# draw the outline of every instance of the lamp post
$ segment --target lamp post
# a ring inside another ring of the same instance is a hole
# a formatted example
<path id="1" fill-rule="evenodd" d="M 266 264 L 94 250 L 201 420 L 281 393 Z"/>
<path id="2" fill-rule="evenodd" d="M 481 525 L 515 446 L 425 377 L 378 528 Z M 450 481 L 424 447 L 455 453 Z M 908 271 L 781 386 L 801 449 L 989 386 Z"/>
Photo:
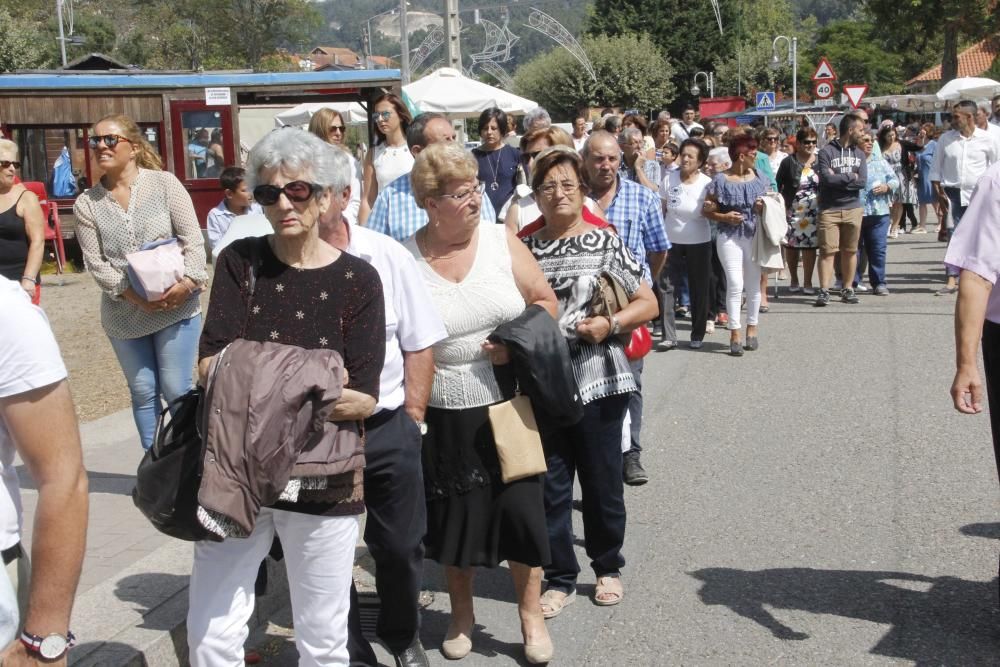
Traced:
<path id="1" fill-rule="evenodd" d="M 368 56 L 365 69 L 373 69 L 371 59 L 374 54 L 373 51 L 373 34 L 371 28 L 371 22 L 374 20 L 383 16 L 394 15 L 399 12 L 399 9 L 391 9 L 367 18 Z"/>
<path id="2" fill-rule="evenodd" d="M 700 76 L 704 77 L 705 83 L 709 90 L 709 97 L 714 98 L 714 73 L 711 72 L 707 73 L 703 71 L 698 71 L 694 76 L 692 86 L 690 90 L 691 94 L 696 97 L 700 95 L 701 90 L 698 84 L 698 77 Z"/>
<path id="3" fill-rule="evenodd" d="M 785 40 L 788 47 L 788 61 L 792 68 L 793 106 L 793 113 L 797 113 L 797 37 L 789 37 L 782 35 L 775 37 L 772 43 L 772 55 L 771 66 L 775 69 L 779 68 L 782 64 L 781 60 L 778 55 L 777 46 L 779 40 Z"/>

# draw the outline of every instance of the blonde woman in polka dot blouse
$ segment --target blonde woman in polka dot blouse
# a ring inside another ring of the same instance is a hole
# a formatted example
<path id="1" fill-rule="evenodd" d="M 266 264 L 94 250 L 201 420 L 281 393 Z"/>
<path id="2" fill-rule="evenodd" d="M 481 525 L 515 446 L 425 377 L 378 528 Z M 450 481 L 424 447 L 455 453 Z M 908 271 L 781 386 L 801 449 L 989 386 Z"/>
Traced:
<path id="1" fill-rule="evenodd" d="M 78 236 L 86 267 L 102 290 L 100 318 L 123 371 L 131 393 L 133 414 L 143 447 L 148 449 L 154 441 L 156 419 L 163 399 L 169 403 L 192 388 L 202 313 L 197 293 L 207 282 L 204 242 L 190 196 L 174 175 L 161 169 L 161 161 L 131 118 L 123 115 L 109 115 L 96 122 L 89 139 L 97 165 L 104 172 L 99 183 L 79 196 L 74 208 Z M 176 236 L 184 249 L 185 275 L 159 301 L 147 301 L 129 284 L 126 255 L 139 249 L 145 242 Z"/>

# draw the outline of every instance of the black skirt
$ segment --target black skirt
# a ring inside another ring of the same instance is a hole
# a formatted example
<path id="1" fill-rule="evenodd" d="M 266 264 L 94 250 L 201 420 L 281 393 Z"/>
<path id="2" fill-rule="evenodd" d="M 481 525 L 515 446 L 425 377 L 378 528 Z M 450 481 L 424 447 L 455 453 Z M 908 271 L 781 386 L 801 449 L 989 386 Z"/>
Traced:
<path id="1" fill-rule="evenodd" d="M 544 479 L 541 475 L 503 484 L 487 406 L 457 410 L 428 408 L 425 418 L 428 429 L 423 439 L 422 458 L 427 504 L 427 532 L 424 539 L 427 557 L 441 564 L 459 567 L 494 567 L 506 560 L 533 566 L 543 566 L 551 562 L 543 499 Z"/>

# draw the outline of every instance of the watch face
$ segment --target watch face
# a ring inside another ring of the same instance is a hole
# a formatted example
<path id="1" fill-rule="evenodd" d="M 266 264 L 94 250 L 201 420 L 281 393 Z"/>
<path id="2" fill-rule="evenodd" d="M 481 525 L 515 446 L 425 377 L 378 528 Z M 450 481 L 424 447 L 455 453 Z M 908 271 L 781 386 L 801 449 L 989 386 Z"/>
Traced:
<path id="1" fill-rule="evenodd" d="M 61 657 L 66 650 L 67 646 L 67 640 L 63 637 L 57 634 L 51 634 L 43 639 L 40 646 L 39 652 L 43 658 L 50 659 L 55 659 Z"/>

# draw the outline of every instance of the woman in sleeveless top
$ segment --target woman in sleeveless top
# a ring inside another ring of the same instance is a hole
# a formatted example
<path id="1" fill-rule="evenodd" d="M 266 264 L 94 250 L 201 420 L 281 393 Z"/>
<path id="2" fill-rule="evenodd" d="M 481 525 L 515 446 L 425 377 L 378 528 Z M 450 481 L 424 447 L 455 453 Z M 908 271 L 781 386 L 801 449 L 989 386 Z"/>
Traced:
<path id="1" fill-rule="evenodd" d="M 365 224 L 380 190 L 399 177 L 411 171 L 414 161 L 406 140 L 406 134 L 412 119 L 407 107 L 399 97 L 388 92 L 376 99 L 371 116 L 374 124 L 375 144 L 366 156 L 363 169 L 362 184 L 364 193 L 358 217 L 359 224 Z"/>
<path id="2" fill-rule="evenodd" d="M 20 184 L 15 184 L 16 171 L 21 167 L 18 158 L 18 146 L 12 141 L 0 138 L 0 275 L 18 283 L 31 296 L 34 303 L 38 304 L 38 277 L 44 255 L 44 217 L 37 196 Z"/>
<path id="3" fill-rule="evenodd" d="M 473 600 L 473 567 L 495 567 L 502 561 L 508 561 L 516 591 L 526 659 L 533 664 L 547 662 L 552 656 L 552 644 L 544 624 L 540 602 L 541 567 L 550 561 L 541 475 L 503 484 L 487 407 L 511 398 L 501 388 L 497 376 L 503 376 L 510 357 L 504 346 L 484 343 L 493 329 L 518 317 L 527 305 L 538 304 L 555 315 L 556 298 L 528 249 L 501 225 L 480 224 L 483 187 L 477 180 L 478 164 L 460 145 L 441 142 L 421 150 L 411 175 L 415 200 L 428 213 L 429 222 L 405 243 L 416 259 L 438 311 L 446 326 L 449 337 L 434 346 L 436 372 L 425 419 L 428 428 L 421 447 L 427 506 L 426 556 L 446 566 L 452 618 L 441 650 L 450 659 L 462 658 L 471 651 L 474 621 Z"/>

